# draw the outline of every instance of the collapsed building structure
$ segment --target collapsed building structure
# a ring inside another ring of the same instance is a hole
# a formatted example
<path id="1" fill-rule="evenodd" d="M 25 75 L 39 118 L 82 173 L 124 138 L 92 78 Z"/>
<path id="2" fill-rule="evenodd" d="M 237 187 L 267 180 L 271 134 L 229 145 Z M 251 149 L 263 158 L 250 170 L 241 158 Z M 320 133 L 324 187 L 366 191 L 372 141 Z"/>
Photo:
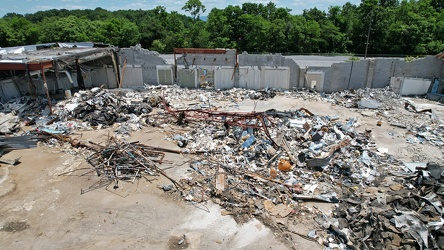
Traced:
<path id="1" fill-rule="evenodd" d="M 382 88 L 389 85 L 396 93 L 406 95 L 425 94 L 429 92 L 442 95 L 444 84 L 438 80 L 444 78 L 444 61 L 437 56 L 429 56 L 409 62 L 399 58 L 376 58 L 354 61 L 345 56 L 340 57 L 298 56 L 285 56 L 278 54 L 249 54 L 245 52 L 240 54 L 234 49 L 175 49 L 174 55 L 164 55 L 135 46 L 130 48 L 118 48 L 108 45 L 89 43 L 54 43 L 41 45 L 0 49 L 0 87 L 0 94 L 2 101 L 28 94 L 45 94 L 44 81 L 50 93 L 60 93 L 70 89 L 79 89 L 102 86 L 109 88 L 143 88 L 147 85 L 171 85 L 176 84 L 182 87 L 192 88 L 209 87 L 216 89 L 228 89 L 232 88 L 259 89 L 271 88 L 285 90 L 308 88 L 328 93 L 340 90 L 366 88 Z M 437 80 L 436 87 L 432 88 L 432 80 Z"/>
<path id="2" fill-rule="evenodd" d="M 119 81 L 117 67 L 116 52 L 113 47 L 101 44 L 85 43 L 55 43 L 48 44 L 15 48 L 0 49 L 1 97 L 3 102 L 15 97 L 26 95 L 34 96 L 44 94 L 48 95 L 75 88 L 80 89 L 85 89 L 93 86 L 93 82 L 101 85 L 104 84 L 109 88 L 116 88 Z"/>

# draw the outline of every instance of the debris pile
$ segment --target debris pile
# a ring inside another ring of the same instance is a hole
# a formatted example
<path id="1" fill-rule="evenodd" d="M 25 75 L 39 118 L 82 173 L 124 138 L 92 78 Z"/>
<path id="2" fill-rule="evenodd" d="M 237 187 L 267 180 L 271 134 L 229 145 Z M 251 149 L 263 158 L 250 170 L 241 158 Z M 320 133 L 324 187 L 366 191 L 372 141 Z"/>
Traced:
<path id="1" fill-rule="evenodd" d="M 347 90 L 336 92 L 326 96 L 327 100 L 334 104 L 344 106 L 348 108 L 356 108 L 364 116 L 375 117 L 378 121 L 378 127 L 384 121 L 392 126 L 406 129 L 406 142 L 413 144 L 421 144 L 428 143 L 440 147 L 444 146 L 444 141 L 442 136 L 444 133 L 444 125 L 442 122 L 442 114 L 439 114 L 430 108 L 420 109 L 416 107 L 411 99 L 403 98 L 399 95 L 394 93 L 387 88 L 378 89 L 369 89 Z"/>
<path id="2" fill-rule="evenodd" d="M 234 88 L 226 90 L 217 90 L 195 89 L 185 89 L 176 85 L 174 86 L 160 86 L 152 87 L 148 88 L 149 92 L 160 95 L 164 94 L 167 98 L 173 102 L 182 101 L 198 101 L 204 103 L 215 101 L 227 101 L 238 102 L 249 99 L 254 100 L 265 100 L 273 98 L 277 95 L 283 93 L 279 90 L 271 88 L 268 88 L 260 90 L 251 90 L 238 88 Z"/>
<path id="3" fill-rule="evenodd" d="M 151 112 L 152 108 L 146 97 L 130 92 L 122 94 L 116 94 L 110 91 L 97 88 L 94 88 L 90 91 L 80 91 L 74 94 L 74 97 L 68 101 L 58 103 L 59 110 L 57 109 L 56 113 L 62 121 L 71 118 L 75 118 L 87 122 L 92 126 L 105 125 L 111 125 L 115 123 L 129 122 L 136 123 L 141 119 L 139 117 L 147 114 Z"/>
<path id="4" fill-rule="evenodd" d="M 444 167 L 439 163 L 413 167 L 396 159 L 373 141 L 372 130 L 357 131 L 361 121 L 360 117 L 342 117 L 335 115 L 319 116 L 304 108 L 281 111 L 272 109 L 262 112 L 234 112 L 222 111 L 212 106 L 211 100 L 231 101 L 235 102 L 246 99 L 272 98 L 278 94 L 319 98 L 334 104 L 357 109 L 362 115 L 370 113 L 376 118 L 392 123 L 399 122 L 403 116 L 421 118 L 412 122 L 405 119 L 406 139 L 414 136 L 439 147 L 443 146 L 443 126 L 439 116 L 428 110 L 423 112 L 412 105 L 405 105 L 399 97 L 386 89 L 346 91 L 325 95 L 314 94 L 307 92 L 276 92 L 272 90 L 256 91 L 234 89 L 226 91 L 209 91 L 180 89 L 176 87 L 152 87 L 146 92 L 114 92 L 98 89 L 76 93 L 72 99 L 57 103 L 55 120 L 48 116 L 44 122 L 47 126 L 67 126 L 73 117 L 93 126 L 119 124 L 119 133 L 127 133 L 133 129 L 127 124 L 148 124 L 163 128 L 168 122 L 174 129 L 165 137 L 180 147 L 180 151 L 155 148 L 135 142 L 131 143 L 110 137 L 105 146 L 90 142 L 73 140 L 66 136 L 40 129 L 58 139 L 67 142 L 76 147 L 85 147 L 92 151 L 87 160 L 101 179 L 82 193 L 114 183 L 114 188 L 119 188 L 119 180 L 132 182 L 147 175 L 164 175 L 171 183 L 158 186 L 164 191 L 180 194 L 183 199 L 195 205 L 211 200 L 224 208 L 224 213 L 232 215 L 239 223 L 256 217 L 285 236 L 295 234 L 317 242 L 331 249 L 371 249 L 394 248 L 412 249 L 441 248 L 444 244 L 443 196 L 444 192 Z M 187 153 L 191 158 L 188 171 L 182 179 L 176 181 L 159 168 L 165 152 Z M 313 218 L 319 225 L 312 231 L 296 231 L 298 221 L 308 217 Z M 332 214 L 328 214 L 320 209 L 306 206 L 307 201 L 337 204 Z M 180 104 L 174 104 L 176 100 L 194 102 L 198 104 L 184 107 Z M 151 112 L 155 107 L 161 107 L 161 111 Z M 400 110 L 394 108 L 401 105 L 406 107 Z"/>
<path id="5" fill-rule="evenodd" d="M 105 146 L 89 141 L 83 141 L 71 138 L 70 136 L 53 134 L 47 133 L 43 133 L 47 140 L 55 139 L 61 142 L 66 142 L 70 143 L 72 147 L 80 147 L 86 149 L 90 152 L 86 160 L 93 168 L 80 176 L 94 172 L 100 177 L 100 180 L 86 189 L 81 190 L 82 194 L 104 186 L 108 187 L 110 184 L 114 183 L 113 188 L 115 189 L 119 188 L 119 181 L 127 181 L 132 183 L 137 179 L 142 178 L 146 179 L 145 175 L 156 176 L 162 175 L 168 179 L 179 188 L 183 187 L 177 182 L 168 176 L 158 165 L 162 164 L 165 152 L 170 152 L 177 153 L 177 151 L 158 148 L 149 146 L 135 142 L 130 143 L 125 141 L 120 140 L 115 137 L 110 137 Z"/>
<path id="6" fill-rule="evenodd" d="M 357 133 L 356 129 L 360 124 L 358 118 L 352 117 L 344 121 L 336 116 L 318 116 L 305 109 L 286 111 L 271 110 L 264 112 L 247 113 L 210 110 L 199 111 L 187 109 L 176 109 L 168 108 L 167 112 L 176 119 L 181 119 L 180 124 L 193 128 L 187 133 L 174 135 L 170 139 L 176 141 L 190 153 L 200 153 L 191 164 L 188 176 L 180 181 L 184 188 L 180 191 L 185 200 L 199 204 L 210 198 L 221 206 L 238 221 L 245 221 L 254 216 L 266 222 L 271 217 L 277 222 L 271 226 L 289 232 L 294 232 L 288 221 L 295 220 L 303 214 L 311 214 L 327 233 L 311 237 L 326 246 L 344 248 L 348 247 L 377 249 L 387 244 L 400 247 L 415 246 L 414 240 L 420 244 L 419 238 L 403 234 L 415 234 L 404 227 L 412 220 L 411 216 L 422 208 L 436 222 L 429 224 L 425 222 L 425 217 L 418 217 L 414 222 L 422 220 L 424 227 L 416 228 L 421 235 L 423 228 L 429 228 L 433 237 L 441 236 L 442 225 L 441 200 L 436 194 L 424 193 L 423 186 L 414 186 L 406 176 L 392 182 L 391 190 L 386 188 L 387 178 L 393 175 L 391 171 L 404 165 L 385 151 L 377 148 L 371 137 L 372 130 Z M 340 203 L 334 214 L 335 218 L 326 215 L 322 212 L 309 209 L 304 205 L 304 201 Z M 426 208 L 422 197 L 428 197 L 430 205 Z M 380 190 L 381 193 L 364 193 L 368 190 Z M 398 185 L 406 189 L 402 193 Z M 375 225 L 380 225 L 380 229 L 375 229 Z M 434 208 L 437 212 L 430 214 Z M 382 221 L 389 223 L 383 226 Z M 430 225 L 438 229 L 430 229 Z"/>
<path id="7" fill-rule="evenodd" d="M 177 86 L 157 86 L 147 87 L 147 91 L 137 92 L 123 89 L 117 90 L 110 90 L 95 88 L 85 91 L 78 91 L 69 100 L 51 101 L 53 114 L 51 114 L 47 99 L 42 98 L 22 97 L 14 99 L 2 105 L 0 112 L 4 113 L 0 119 L 0 133 L 14 133 L 19 127 L 19 120 L 25 125 L 34 125 L 51 133 L 65 133 L 78 129 L 90 129 L 94 127 L 111 126 L 116 123 L 120 125 L 116 133 L 127 134 L 145 125 L 145 117 L 155 108 L 164 106 L 161 96 L 167 95 L 169 100 L 196 101 L 200 103 L 200 108 L 206 108 L 211 107 L 211 101 L 225 101 L 229 100 L 236 102 L 248 99 L 258 99 L 262 100 L 273 98 L 279 91 L 274 89 L 255 90 L 233 89 L 221 91 L 210 91 L 190 89 L 183 89 Z"/>
<path id="8" fill-rule="evenodd" d="M 367 88 L 354 90 L 345 90 L 332 93 L 327 95 L 327 99 L 333 103 L 339 105 L 349 108 L 359 108 L 376 109 L 389 110 L 393 109 L 393 105 L 398 106 L 400 102 L 401 96 L 391 91 L 389 87 L 384 88 L 377 88 L 371 89 Z"/>
<path id="9" fill-rule="evenodd" d="M 393 182 L 388 188 L 378 189 L 368 189 L 366 193 L 360 195 L 350 189 L 345 189 L 341 202 L 334 212 L 336 218 L 327 218 L 321 219 L 324 228 L 333 231 L 334 243 L 352 245 L 358 249 L 380 249 L 384 248 L 399 249 L 433 249 L 442 249 L 444 245 L 444 220 L 443 216 L 444 174 L 444 166 L 433 164 L 428 164 L 424 167 L 417 167 L 417 173 L 408 174 L 407 172 L 401 172 L 393 173 L 398 182 Z"/>

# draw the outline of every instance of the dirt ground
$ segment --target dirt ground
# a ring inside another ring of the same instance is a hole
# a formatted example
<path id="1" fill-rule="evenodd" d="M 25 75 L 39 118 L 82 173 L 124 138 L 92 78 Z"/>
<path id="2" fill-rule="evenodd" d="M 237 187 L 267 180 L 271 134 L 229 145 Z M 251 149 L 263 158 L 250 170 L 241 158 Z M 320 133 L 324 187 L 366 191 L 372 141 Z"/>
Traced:
<path id="1" fill-rule="evenodd" d="M 156 186 L 170 183 L 166 178 L 158 177 L 147 180 L 141 179 L 131 183 L 121 182 L 119 188 L 114 190 L 112 185 L 80 194 L 82 189 L 86 189 L 99 180 L 94 171 L 89 173 L 90 167 L 80 152 L 74 154 L 72 148 L 63 152 L 63 147 L 49 147 L 41 145 L 32 149 L 13 151 L 4 156 L 8 158 L 21 157 L 21 164 L 14 166 L 0 165 L 0 245 L 2 249 L 199 249 L 287 249 L 292 247 L 296 249 L 323 249 L 321 245 L 298 236 L 283 238 L 255 218 L 244 224 L 239 224 L 229 215 L 225 215 L 219 206 L 209 201 L 205 204 L 194 205 L 182 200 L 176 195 L 166 193 Z M 428 144 L 411 144 L 406 142 L 404 129 L 391 126 L 383 121 L 382 126 L 376 126 L 377 120 L 374 116 L 363 116 L 361 111 L 333 105 L 325 102 L 306 101 L 281 96 L 265 101 L 244 101 L 234 108 L 226 103 L 214 103 L 222 109 L 232 110 L 251 111 L 256 105 L 256 112 L 274 108 L 281 111 L 304 107 L 317 115 L 338 115 L 342 120 L 351 117 L 359 117 L 361 125 L 357 130 L 371 129 L 374 140 L 378 147 L 386 148 L 395 158 L 405 161 L 419 160 L 417 154 L 421 154 L 422 159 L 443 159 L 443 150 Z M 179 149 L 173 142 L 165 140 L 166 135 L 160 128 L 146 128 L 132 134 L 128 141 L 137 141 L 149 145 L 175 149 Z M 181 178 L 189 168 L 190 156 L 167 153 L 162 168 L 175 179 Z M 99 143 L 105 142 L 109 134 L 113 134 L 113 128 L 94 131 L 78 131 L 82 138 Z M 294 222 L 294 231 L 305 234 L 317 225 L 308 217 Z M 415 99 L 416 104 L 433 108 L 439 114 L 444 113 L 444 107 L 438 103 Z M 332 208 L 332 204 L 307 203 L 308 206 L 318 206 L 328 213 Z M 185 239 L 182 244 L 178 244 L 185 235 Z M 178 129 L 173 127 L 166 129 Z"/>

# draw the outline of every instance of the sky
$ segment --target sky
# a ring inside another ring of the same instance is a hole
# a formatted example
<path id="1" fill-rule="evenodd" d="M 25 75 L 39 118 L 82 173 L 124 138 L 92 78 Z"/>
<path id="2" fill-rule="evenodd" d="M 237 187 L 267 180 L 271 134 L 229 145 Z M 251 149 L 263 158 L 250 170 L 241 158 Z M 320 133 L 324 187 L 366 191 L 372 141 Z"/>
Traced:
<path id="1" fill-rule="evenodd" d="M 7 13 L 14 12 L 20 14 L 34 13 L 38 11 L 53 9 L 95 9 L 97 6 L 107 10 L 113 11 L 121 9 L 137 9 L 148 10 L 160 5 L 166 7 L 167 12 L 175 11 L 186 14 L 181 8 L 187 0 L 1 0 L 0 11 L 0 17 L 2 17 Z M 284 7 L 292 9 L 291 14 L 300 14 L 305 9 L 316 8 L 327 11 L 329 6 L 337 5 L 341 6 L 348 2 L 355 4 L 359 4 L 361 0 L 273 0 L 213 0 L 201 0 L 202 4 L 205 5 L 207 11 L 200 16 L 206 16 L 212 8 L 223 9 L 229 5 L 237 5 L 241 6 L 243 2 L 256 3 L 261 3 L 266 4 L 270 2 L 275 3 L 277 7 Z"/>

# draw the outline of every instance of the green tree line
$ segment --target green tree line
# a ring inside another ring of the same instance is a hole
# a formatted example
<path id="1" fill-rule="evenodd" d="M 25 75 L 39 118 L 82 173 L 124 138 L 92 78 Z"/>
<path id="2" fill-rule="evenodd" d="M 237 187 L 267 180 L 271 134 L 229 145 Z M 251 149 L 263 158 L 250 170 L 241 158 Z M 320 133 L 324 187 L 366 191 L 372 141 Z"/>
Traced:
<path id="1" fill-rule="evenodd" d="M 278 8 L 271 2 L 267 4 L 245 3 L 240 6 L 230 5 L 223 9 L 213 8 L 208 12 L 206 21 L 199 20 L 206 10 L 199 0 L 189 0 L 182 9 L 190 13 L 191 17 L 174 11 L 168 13 L 162 5 L 150 10 L 126 10 L 110 11 L 100 8 L 92 10 L 77 10 L 55 9 L 22 15 L 10 12 L 0 19 L 0 47 L 17 46 L 53 42 L 91 41 L 108 43 L 122 47 L 126 47 L 140 43 L 142 47 L 161 52 L 172 52 L 174 48 L 186 47 L 205 48 L 234 48 L 238 51 L 284 53 L 346 53 L 363 54 L 367 46 L 368 54 L 400 54 L 409 55 L 436 54 L 444 51 L 444 0 L 364 0 L 358 5 L 347 3 L 342 6 L 331 6 L 326 12 L 315 8 L 304 10 L 302 14 L 292 15 L 289 8 Z"/>

